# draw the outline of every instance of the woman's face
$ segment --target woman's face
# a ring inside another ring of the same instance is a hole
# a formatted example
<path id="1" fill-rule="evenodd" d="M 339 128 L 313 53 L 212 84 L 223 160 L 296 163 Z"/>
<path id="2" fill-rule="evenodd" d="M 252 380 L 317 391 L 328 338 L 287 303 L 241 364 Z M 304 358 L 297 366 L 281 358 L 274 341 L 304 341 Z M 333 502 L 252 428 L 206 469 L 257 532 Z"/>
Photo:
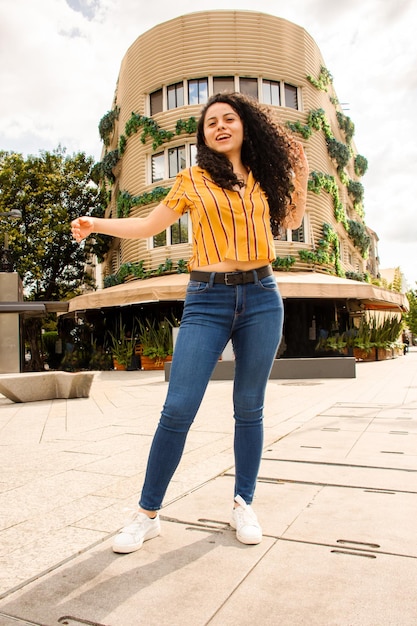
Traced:
<path id="1" fill-rule="evenodd" d="M 213 150 L 224 154 L 230 159 L 234 156 L 240 156 L 244 133 L 243 126 L 241 119 L 234 109 L 228 103 L 216 102 L 207 109 L 204 120 L 204 136 L 206 145 Z"/>

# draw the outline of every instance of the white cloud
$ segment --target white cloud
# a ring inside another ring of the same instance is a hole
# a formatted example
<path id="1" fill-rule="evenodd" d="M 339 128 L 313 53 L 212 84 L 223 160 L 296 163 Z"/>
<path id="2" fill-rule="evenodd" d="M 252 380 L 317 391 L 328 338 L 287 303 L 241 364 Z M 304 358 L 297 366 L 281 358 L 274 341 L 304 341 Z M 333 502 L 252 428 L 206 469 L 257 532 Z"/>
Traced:
<path id="1" fill-rule="evenodd" d="M 417 277 L 413 249 L 416 245 L 415 206 L 415 168 L 417 154 L 414 118 L 417 107 L 417 89 L 415 31 L 417 20 L 417 4 L 412 0 L 351 0 L 342 4 L 331 0 L 258 0 L 255 7 L 252 0 L 213 0 L 209 9 L 258 10 L 288 19 L 304 27 L 317 43 L 327 67 L 334 77 L 334 85 L 340 101 L 348 104 L 347 113 L 356 125 L 355 142 L 359 153 L 368 159 L 369 169 L 364 178 L 366 220 L 380 237 L 380 258 L 383 266 L 401 266 L 413 286 Z M 61 143 L 69 152 L 81 150 L 100 158 L 101 148 L 97 127 L 101 116 L 110 108 L 122 58 L 137 37 L 157 24 L 182 14 L 207 9 L 206 3 L 184 0 L 176 2 L 157 0 L 149 4 L 132 0 L 2 0 L 0 8 L 0 78 L 3 96 L 0 102 L 0 149 L 36 153 L 42 149 L 54 149 Z"/>

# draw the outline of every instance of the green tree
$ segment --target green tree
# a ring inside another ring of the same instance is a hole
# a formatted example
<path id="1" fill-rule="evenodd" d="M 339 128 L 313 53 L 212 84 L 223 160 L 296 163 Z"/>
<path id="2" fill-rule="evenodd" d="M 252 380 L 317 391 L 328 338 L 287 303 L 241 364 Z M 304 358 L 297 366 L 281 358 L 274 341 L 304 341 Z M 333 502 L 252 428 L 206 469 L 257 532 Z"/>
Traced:
<path id="1" fill-rule="evenodd" d="M 5 219 L 0 220 L 0 238 L 7 232 L 12 256 L 16 270 L 22 279 L 27 299 L 46 300 L 63 300 L 75 294 L 84 282 L 91 282 L 91 277 L 86 269 L 91 254 L 96 254 L 101 260 L 108 247 L 109 238 L 97 237 L 80 246 L 71 238 L 70 221 L 82 214 L 102 216 L 104 212 L 104 193 L 90 178 L 95 161 L 81 152 L 67 157 L 65 149 L 59 147 L 53 152 L 40 152 L 39 156 L 30 155 L 25 159 L 21 154 L 0 152 L 0 213 L 18 209 L 23 216 L 20 221 Z"/>
<path id="2" fill-rule="evenodd" d="M 100 261 L 108 248 L 109 238 L 103 237 L 90 238 L 82 245 L 77 244 L 71 236 L 70 223 L 76 217 L 82 214 L 101 216 L 104 212 L 104 193 L 92 180 L 94 159 L 81 152 L 68 157 L 65 148 L 59 147 L 52 152 L 41 151 L 38 156 L 30 155 L 25 158 L 21 154 L 10 152 L 0 152 L 0 212 L 19 210 L 22 216 L 20 220 L 0 219 L 0 242 L 2 242 L 6 232 L 15 269 L 22 279 L 26 299 L 42 301 L 55 300 L 65 300 L 77 294 L 84 283 L 92 284 L 93 280 L 87 268 L 92 254 L 96 254 Z M 36 317 L 26 321 L 25 330 L 30 340 L 32 351 L 32 369 L 42 369 L 38 346 L 41 322 Z"/>
<path id="3" fill-rule="evenodd" d="M 409 302 L 410 308 L 409 312 L 403 316 L 407 326 L 413 335 L 417 336 L 417 290 L 411 290 L 406 293 L 407 298 Z"/>

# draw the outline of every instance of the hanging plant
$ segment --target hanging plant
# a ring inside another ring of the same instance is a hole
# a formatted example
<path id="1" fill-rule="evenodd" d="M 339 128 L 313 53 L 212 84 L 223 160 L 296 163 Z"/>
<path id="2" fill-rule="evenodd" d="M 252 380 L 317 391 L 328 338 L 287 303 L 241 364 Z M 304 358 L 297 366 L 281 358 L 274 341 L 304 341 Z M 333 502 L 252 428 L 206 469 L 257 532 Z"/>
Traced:
<path id="1" fill-rule="evenodd" d="M 177 268 L 176 272 L 180 274 L 183 273 L 188 273 L 188 262 L 183 259 L 179 259 L 177 263 Z"/>
<path id="2" fill-rule="evenodd" d="M 338 141 L 334 138 L 328 138 L 326 140 L 329 156 L 337 162 L 338 170 L 343 171 L 350 159 L 351 155 L 349 148 L 343 143 Z"/>
<path id="3" fill-rule="evenodd" d="M 119 151 L 116 149 L 106 154 L 103 159 L 101 163 L 101 171 L 105 177 L 106 177 L 112 182 L 114 182 L 115 178 L 112 170 L 117 164 L 119 160 Z"/>
<path id="4" fill-rule="evenodd" d="M 272 263 L 272 265 L 273 269 L 278 270 L 289 271 L 296 261 L 296 257 L 289 255 L 288 255 L 284 257 L 279 257 L 278 255 Z"/>
<path id="5" fill-rule="evenodd" d="M 326 117 L 325 111 L 321 108 L 315 110 L 311 110 L 309 113 L 307 122 L 311 127 L 317 131 L 322 130 L 327 140 L 334 137 L 329 123 Z"/>
<path id="6" fill-rule="evenodd" d="M 133 206 L 144 206 L 162 200 L 166 195 L 170 189 L 170 187 L 166 188 L 162 187 L 155 187 L 152 191 L 143 193 L 139 196 L 133 196 L 126 191 L 120 191 L 117 198 L 117 217 L 128 217 Z"/>
<path id="7" fill-rule="evenodd" d="M 300 134 L 303 138 L 303 139 L 307 140 L 311 137 L 313 130 L 310 125 L 304 125 L 299 122 L 300 121 L 293 122 L 289 122 L 289 120 L 286 124 L 289 129 L 293 132 L 296 132 Z"/>
<path id="8" fill-rule="evenodd" d="M 174 269 L 177 273 L 187 273 L 188 271 L 186 262 L 182 259 L 177 262 L 177 268 L 175 270 L 173 261 L 168 258 L 155 269 L 147 270 L 144 269 L 144 261 L 142 260 L 137 263 L 128 262 L 121 264 L 117 272 L 106 276 L 103 281 L 104 287 L 105 288 L 124 283 L 127 278 L 131 278 L 143 280 L 153 277 L 174 273 Z"/>
<path id="9" fill-rule="evenodd" d="M 323 222 L 323 238 L 319 240 L 316 250 L 312 251 L 308 250 L 300 250 L 298 253 L 301 260 L 314 265 L 327 265 L 334 264 L 336 276 L 343 276 L 344 272 L 342 266 L 340 256 L 339 242 L 337 234 L 329 224 Z"/>
<path id="10" fill-rule="evenodd" d="M 334 177 L 328 174 L 327 174 L 314 171 L 310 173 L 310 177 L 308 181 L 308 190 L 319 195 L 322 189 L 328 193 L 332 197 L 335 219 L 344 225 L 346 229 L 348 228 L 345 210 L 339 196 L 339 190 Z"/>
<path id="11" fill-rule="evenodd" d="M 355 127 L 350 117 L 346 116 L 341 112 L 337 110 L 336 114 L 340 129 L 344 132 L 347 143 L 350 144 L 355 132 Z"/>
<path id="12" fill-rule="evenodd" d="M 349 180 L 347 187 L 349 195 L 353 198 L 355 209 L 357 205 L 361 205 L 363 201 L 364 193 L 364 188 L 362 184 L 358 181 Z"/>
<path id="13" fill-rule="evenodd" d="M 335 274 L 342 277 L 344 273 L 341 265 L 339 245 L 339 242 L 337 234 L 329 224 L 323 222 L 323 238 L 319 240 L 316 250 L 312 251 L 308 250 L 300 250 L 298 253 L 301 260 L 308 263 L 316 265 L 326 265 L 333 264 L 335 268 Z"/>
<path id="14" fill-rule="evenodd" d="M 98 126 L 99 130 L 100 137 L 105 145 L 107 147 L 110 143 L 110 138 L 115 126 L 115 122 L 118 118 L 120 109 L 116 106 L 115 108 L 107 112 L 101 119 Z"/>
<path id="15" fill-rule="evenodd" d="M 154 150 L 168 140 L 173 139 L 174 133 L 161 129 L 157 123 L 151 118 L 136 113 L 132 113 L 130 119 L 126 122 L 125 129 L 126 136 L 129 137 L 142 129 L 141 142 L 144 144 L 149 136 L 153 139 L 152 146 Z"/>
<path id="16" fill-rule="evenodd" d="M 195 117 L 191 117 L 187 120 L 179 119 L 176 123 L 175 132 L 178 136 L 183 132 L 188 134 L 192 134 L 196 133 L 197 129 L 197 121 Z"/>
<path id="17" fill-rule="evenodd" d="M 318 131 L 322 130 L 324 133 L 326 138 L 333 138 L 333 134 L 329 123 L 326 118 L 325 111 L 321 108 L 314 110 L 310 110 L 307 119 L 307 123 L 304 125 L 299 122 L 287 122 L 287 127 L 294 132 L 297 132 L 303 136 L 306 140 L 310 138 L 314 130 Z"/>
<path id="18" fill-rule="evenodd" d="M 124 154 L 126 148 L 127 140 L 126 136 L 125 135 L 121 135 L 119 139 L 119 145 L 118 143 L 119 152 L 121 156 Z"/>
<path id="19" fill-rule="evenodd" d="M 353 220 L 348 220 L 348 233 L 355 246 L 360 252 L 363 258 L 367 258 L 371 239 L 368 233 L 364 224 Z"/>
<path id="20" fill-rule="evenodd" d="M 366 172 L 368 168 L 368 163 L 367 159 L 363 156 L 359 154 L 355 156 L 354 163 L 354 170 L 357 176 L 363 176 Z"/>
<path id="21" fill-rule="evenodd" d="M 351 271 L 347 271 L 345 275 L 345 277 L 349 279 L 354 280 L 361 282 L 365 282 L 369 283 L 370 281 L 370 277 L 368 273 L 360 273 Z"/>
<path id="22" fill-rule="evenodd" d="M 333 83 L 333 78 L 331 74 L 325 66 L 321 66 L 319 76 L 316 80 L 311 74 L 306 77 L 309 82 L 319 90 L 327 92 L 329 85 Z"/>

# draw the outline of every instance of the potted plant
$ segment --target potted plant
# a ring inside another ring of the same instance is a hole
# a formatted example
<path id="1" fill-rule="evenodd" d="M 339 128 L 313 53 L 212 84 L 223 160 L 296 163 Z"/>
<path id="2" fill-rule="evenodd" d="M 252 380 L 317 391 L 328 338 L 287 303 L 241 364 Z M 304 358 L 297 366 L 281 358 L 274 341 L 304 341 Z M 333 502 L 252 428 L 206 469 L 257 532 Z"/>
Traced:
<path id="1" fill-rule="evenodd" d="M 173 350 L 172 333 L 173 324 L 166 318 L 161 322 L 151 321 L 146 318 L 144 322 L 138 321 L 139 332 L 138 337 L 139 344 L 141 345 L 141 366 L 143 370 L 154 369 L 163 369 L 165 361 L 171 359 Z"/>
<path id="2" fill-rule="evenodd" d="M 110 347 L 113 359 L 113 365 L 115 370 L 126 370 L 129 366 L 131 362 L 134 349 L 134 342 L 131 337 L 126 332 L 124 326 L 121 326 L 119 333 L 115 334 L 109 332 L 110 342 Z"/>

